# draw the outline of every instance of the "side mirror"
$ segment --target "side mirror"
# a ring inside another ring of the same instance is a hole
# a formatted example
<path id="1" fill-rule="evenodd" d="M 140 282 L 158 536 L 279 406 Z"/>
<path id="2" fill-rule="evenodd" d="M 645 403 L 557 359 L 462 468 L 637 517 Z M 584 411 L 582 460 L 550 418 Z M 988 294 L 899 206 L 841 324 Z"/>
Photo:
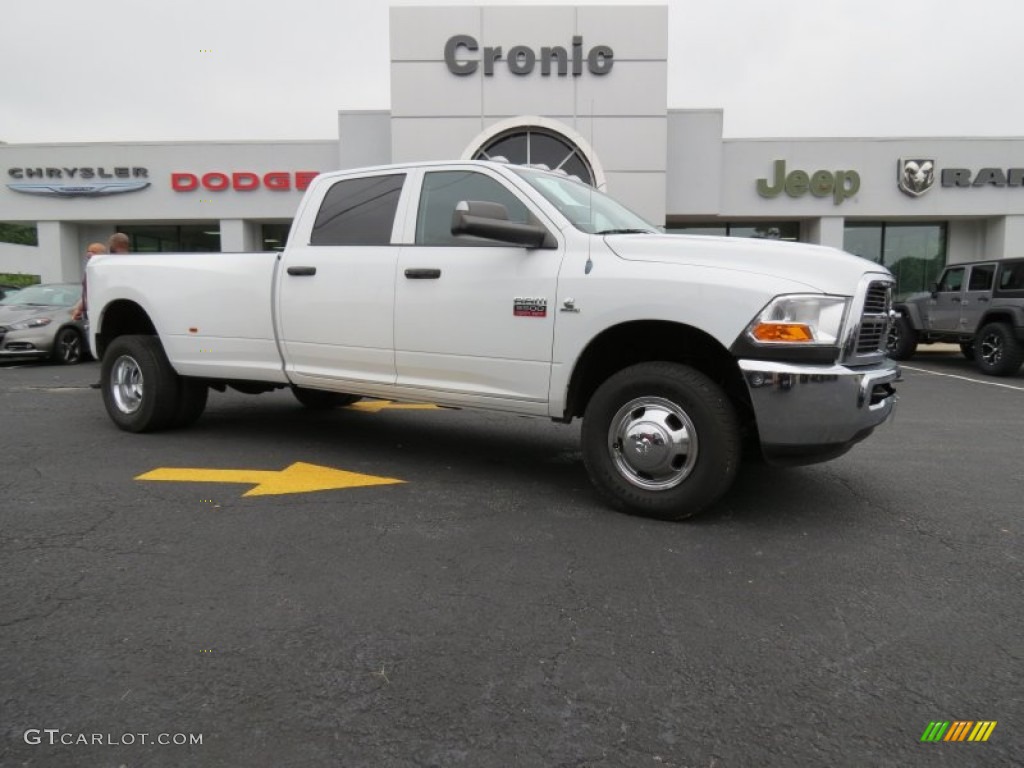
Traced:
<path id="1" fill-rule="evenodd" d="M 552 235 L 541 224 L 513 222 L 509 220 L 507 208 L 499 203 L 480 201 L 460 201 L 456 206 L 452 216 L 451 231 L 453 235 L 469 235 L 532 248 L 555 248 L 557 244 Z"/>

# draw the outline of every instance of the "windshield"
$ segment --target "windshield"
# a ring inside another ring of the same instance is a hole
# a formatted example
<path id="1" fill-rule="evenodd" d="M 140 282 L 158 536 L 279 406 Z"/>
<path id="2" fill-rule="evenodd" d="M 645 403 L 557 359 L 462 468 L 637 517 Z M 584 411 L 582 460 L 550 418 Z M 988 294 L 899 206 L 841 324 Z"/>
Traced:
<path id="1" fill-rule="evenodd" d="M 651 233 L 659 231 L 657 227 L 651 224 L 616 201 L 582 182 L 527 168 L 516 167 L 512 169 L 517 173 L 559 210 L 577 229 L 590 234 L 610 234 L 644 232 Z"/>
<path id="2" fill-rule="evenodd" d="M 81 295 L 81 286 L 76 284 L 52 284 L 50 285 L 38 285 L 26 287 L 0 300 L 0 305 L 23 305 L 70 307 L 78 301 Z"/>

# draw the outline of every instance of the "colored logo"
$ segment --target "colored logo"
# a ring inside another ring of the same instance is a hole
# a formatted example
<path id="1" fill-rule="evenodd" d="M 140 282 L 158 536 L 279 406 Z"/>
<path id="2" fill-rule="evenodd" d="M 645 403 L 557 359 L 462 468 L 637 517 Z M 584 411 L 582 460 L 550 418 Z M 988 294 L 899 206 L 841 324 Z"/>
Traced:
<path id="1" fill-rule="evenodd" d="M 979 742 L 988 741 L 998 721 L 931 721 L 921 737 L 921 742 L 937 742 L 941 741 L 954 742 L 960 742 L 964 741 Z"/>

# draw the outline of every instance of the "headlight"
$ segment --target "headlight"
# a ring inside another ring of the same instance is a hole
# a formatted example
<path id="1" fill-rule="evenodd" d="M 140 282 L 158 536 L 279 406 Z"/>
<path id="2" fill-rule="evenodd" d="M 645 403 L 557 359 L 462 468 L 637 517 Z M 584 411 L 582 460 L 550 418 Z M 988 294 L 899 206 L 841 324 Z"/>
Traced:
<path id="1" fill-rule="evenodd" d="M 24 330 L 41 327 L 48 325 L 52 322 L 52 318 L 45 317 L 43 318 L 37 318 L 12 324 L 8 326 L 9 330 Z"/>
<path id="2" fill-rule="evenodd" d="M 746 330 L 752 340 L 761 344 L 786 344 L 837 345 L 850 300 L 846 297 L 817 295 L 783 295 L 772 300 Z"/>

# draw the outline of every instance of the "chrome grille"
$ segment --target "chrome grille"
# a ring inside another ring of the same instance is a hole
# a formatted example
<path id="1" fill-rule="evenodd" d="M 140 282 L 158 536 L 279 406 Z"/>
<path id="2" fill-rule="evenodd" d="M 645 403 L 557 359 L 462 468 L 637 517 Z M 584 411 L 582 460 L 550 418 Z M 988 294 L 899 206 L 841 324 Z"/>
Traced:
<path id="1" fill-rule="evenodd" d="M 869 284 L 865 297 L 864 304 L 855 350 L 858 355 L 872 354 L 885 351 L 892 304 L 892 283 L 876 281 Z"/>

